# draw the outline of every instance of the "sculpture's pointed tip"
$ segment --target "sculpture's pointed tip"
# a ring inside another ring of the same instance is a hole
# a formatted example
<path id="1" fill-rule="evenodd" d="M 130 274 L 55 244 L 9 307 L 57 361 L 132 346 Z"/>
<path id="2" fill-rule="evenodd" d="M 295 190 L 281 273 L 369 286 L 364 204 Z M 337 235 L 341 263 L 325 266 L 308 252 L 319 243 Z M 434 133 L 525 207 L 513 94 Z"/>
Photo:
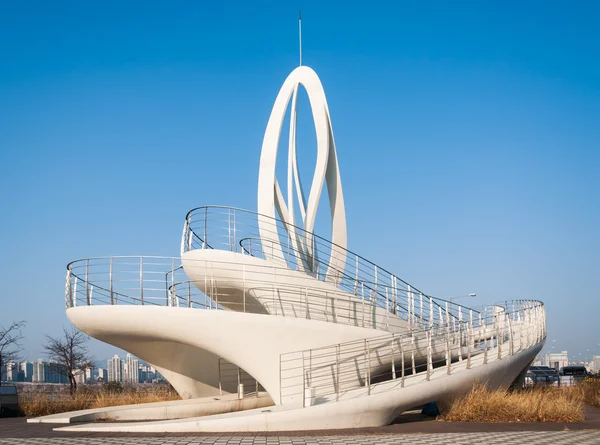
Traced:
<path id="1" fill-rule="evenodd" d="M 301 10 L 299 10 L 298 13 L 298 23 L 299 29 L 298 27 L 299 33 L 299 66 L 302 66 L 302 21 Z"/>

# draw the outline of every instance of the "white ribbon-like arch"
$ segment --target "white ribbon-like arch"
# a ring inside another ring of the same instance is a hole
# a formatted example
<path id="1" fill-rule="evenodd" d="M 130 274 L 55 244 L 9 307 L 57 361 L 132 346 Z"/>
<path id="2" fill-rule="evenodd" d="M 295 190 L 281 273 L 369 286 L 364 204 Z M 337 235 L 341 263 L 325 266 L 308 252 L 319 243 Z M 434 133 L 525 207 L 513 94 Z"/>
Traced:
<path id="1" fill-rule="evenodd" d="M 346 257 L 347 235 L 345 209 L 337 156 L 329 112 L 323 87 L 316 73 L 308 66 L 300 66 L 289 75 L 280 90 L 271 113 L 264 136 L 260 161 L 258 192 L 258 213 L 270 218 L 259 218 L 259 229 L 265 255 L 273 260 L 284 260 L 283 252 L 278 241 L 277 228 L 273 219 L 281 219 L 285 224 L 299 264 L 306 272 L 315 272 L 316 253 L 313 233 L 317 210 L 324 182 L 326 181 L 328 191 L 332 221 L 332 249 L 327 269 L 327 279 L 335 279 L 340 275 L 335 271 L 343 271 Z M 317 145 L 317 161 L 307 201 L 299 178 L 296 152 L 296 108 L 299 85 L 304 86 L 309 99 L 316 131 Z M 287 205 L 284 198 L 275 174 L 278 146 L 284 119 L 291 97 L 292 101 L 289 138 L 287 192 Z M 294 189 L 295 188 L 300 209 L 301 225 L 294 215 Z M 299 233 L 291 226 L 302 227 L 307 235 Z"/>

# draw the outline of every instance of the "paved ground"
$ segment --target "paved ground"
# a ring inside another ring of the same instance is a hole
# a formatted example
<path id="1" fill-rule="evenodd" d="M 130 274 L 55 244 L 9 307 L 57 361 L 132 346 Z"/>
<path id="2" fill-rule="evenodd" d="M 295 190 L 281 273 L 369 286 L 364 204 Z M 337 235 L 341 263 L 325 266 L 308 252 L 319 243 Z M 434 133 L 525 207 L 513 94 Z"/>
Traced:
<path id="1" fill-rule="evenodd" d="M 0 438 L 0 445 L 38 444 L 51 445 L 108 445 L 112 444 L 121 445 L 198 445 L 202 444 L 221 445 L 316 445 L 324 444 L 331 445 L 339 444 L 360 445 L 380 444 L 417 445 L 459 445 L 478 444 L 501 445 L 521 445 L 525 443 L 529 445 L 568 445 L 572 444 L 585 445 L 600 445 L 600 431 L 591 431 L 536 432 L 464 433 L 429 434 L 425 435 L 414 434 L 356 435 L 346 436 L 311 436 L 307 437 L 295 436 L 219 436 L 150 437 L 120 438 L 114 437 L 94 438 L 88 437 L 18 438 Z"/>
<path id="2" fill-rule="evenodd" d="M 383 427 L 357 429 L 353 430 L 273 433 L 201 434 L 196 435 L 188 433 L 172 434 L 80 433 L 56 432 L 51 430 L 55 425 L 41 424 L 27 424 L 25 418 L 0 419 L 0 445 L 33 444 L 64 445 L 164 445 L 204 444 L 219 445 L 311 445 L 326 444 L 330 445 L 353 444 L 367 445 L 374 444 L 400 444 L 463 445 L 476 444 L 507 445 L 540 444 L 565 445 L 569 444 L 590 445 L 600 445 L 600 409 L 590 407 L 586 412 L 586 422 L 567 424 L 535 423 L 502 423 L 492 424 L 436 421 L 432 418 L 413 413 L 401 416 L 395 424 Z"/>

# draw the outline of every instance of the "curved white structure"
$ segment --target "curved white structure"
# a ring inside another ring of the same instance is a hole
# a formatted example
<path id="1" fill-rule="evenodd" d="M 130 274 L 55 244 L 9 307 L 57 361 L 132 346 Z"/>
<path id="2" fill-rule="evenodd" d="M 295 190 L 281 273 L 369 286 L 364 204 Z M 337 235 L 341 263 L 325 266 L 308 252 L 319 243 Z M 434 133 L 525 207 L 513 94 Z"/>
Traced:
<path id="1" fill-rule="evenodd" d="M 168 421 L 69 427 L 78 429 L 112 431 L 243 431 L 341 428 L 385 425 L 406 409 L 432 401 L 440 403 L 469 390 L 476 381 L 507 387 L 520 377 L 546 341 L 544 305 L 537 301 L 517 300 L 474 310 L 426 295 L 388 271 L 348 250 L 344 201 L 330 117 L 324 90 L 314 70 L 301 66 L 291 73 L 278 95 L 265 134 L 259 172 L 258 213 L 226 207 L 199 207 L 186 214 L 179 258 L 139 257 L 89 258 L 68 264 L 66 291 L 67 314 L 71 322 L 90 335 L 127 350 L 157 367 L 185 399 L 230 394 L 253 398 L 268 393 L 274 406 L 231 413 Z M 295 137 L 298 87 L 307 89 L 317 135 L 317 164 L 307 200 L 299 179 Z M 283 120 L 291 99 L 286 201 L 274 173 Z M 332 242 L 314 234 L 315 219 L 323 184 L 327 184 L 332 222 Z M 301 215 L 294 215 L 295 199 Z"/>
<path id="2" fill-rule="evenodd" d="M 332 244 L 341 247 L 331 252 L 330 262 L 331 268 L 339 267 L 344 263 L 347 240 L 346 219 L 341 181 L 330 115 L 323 87 L 316 73 L 308 66 L 300 66 L 293 71 L 285 81 L 276 99 L 266 130 L 261 153 L 258 188 L 258 214 L 270 217 L 259 219 L 261 239 L 271 239 L 270 234 L 273 229 L 273 220 L 278 219 L 284 222 L 295 252 L 301 261 L 299 265 L 306 271 L 312 271 L 314 243 L 312 236 L 319 202 L 324 182 L 327 183 L 332 221 Z M 296 151 L 296 118 L 298 90 L 300 85 L 304 86 L 308 95 L 316 130 L 317 148 L 317 157 L 313 179 L 307 201 L 300 181 Z M 287 190 L 288 199 L 286 203 L 275 175 L 275 170 L 278 147 L 283 123 L 291 96 L 292 101 L 290 121 Z M 299 233 L 295 228 L 297 224 L 294 209 L 294 187 L 300 209 L 303 232 Z M 276 242 L 271 251 L 266 254 L 269 258 L 282 259 L 283 255 Z M 276 208 L 279 218 L 275 217 Z"/>

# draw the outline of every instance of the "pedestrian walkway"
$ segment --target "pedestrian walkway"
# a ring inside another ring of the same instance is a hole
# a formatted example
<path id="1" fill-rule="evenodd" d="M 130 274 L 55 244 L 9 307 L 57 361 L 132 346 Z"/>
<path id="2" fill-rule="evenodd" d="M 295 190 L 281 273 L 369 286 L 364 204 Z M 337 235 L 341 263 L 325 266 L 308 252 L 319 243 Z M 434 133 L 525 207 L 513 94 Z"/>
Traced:
<path id="1" fill-rule="evenodd" d="M 227 435 L 189 436 L 180 437 L 172 436 L 150 437 L 65 437 L 39 438 L 0 438 L 0 445 L 112 445 L 258 445 L 318 445 L 322 444 L 333 445 L 353 444 L 368 445 L 372 444 L 393 445 L 455 445 L 459 444 L 518 445 L 525 443 L 532 445 L 539 445 L 551 443 L 555 445 L 568 445 L 576 443 L 580 445 L 600 445 L 600 431 L 591 431 L 535 431 L 480 433 L 407 434 L 359 435 L 325 436 L 285 436 Z"/>

